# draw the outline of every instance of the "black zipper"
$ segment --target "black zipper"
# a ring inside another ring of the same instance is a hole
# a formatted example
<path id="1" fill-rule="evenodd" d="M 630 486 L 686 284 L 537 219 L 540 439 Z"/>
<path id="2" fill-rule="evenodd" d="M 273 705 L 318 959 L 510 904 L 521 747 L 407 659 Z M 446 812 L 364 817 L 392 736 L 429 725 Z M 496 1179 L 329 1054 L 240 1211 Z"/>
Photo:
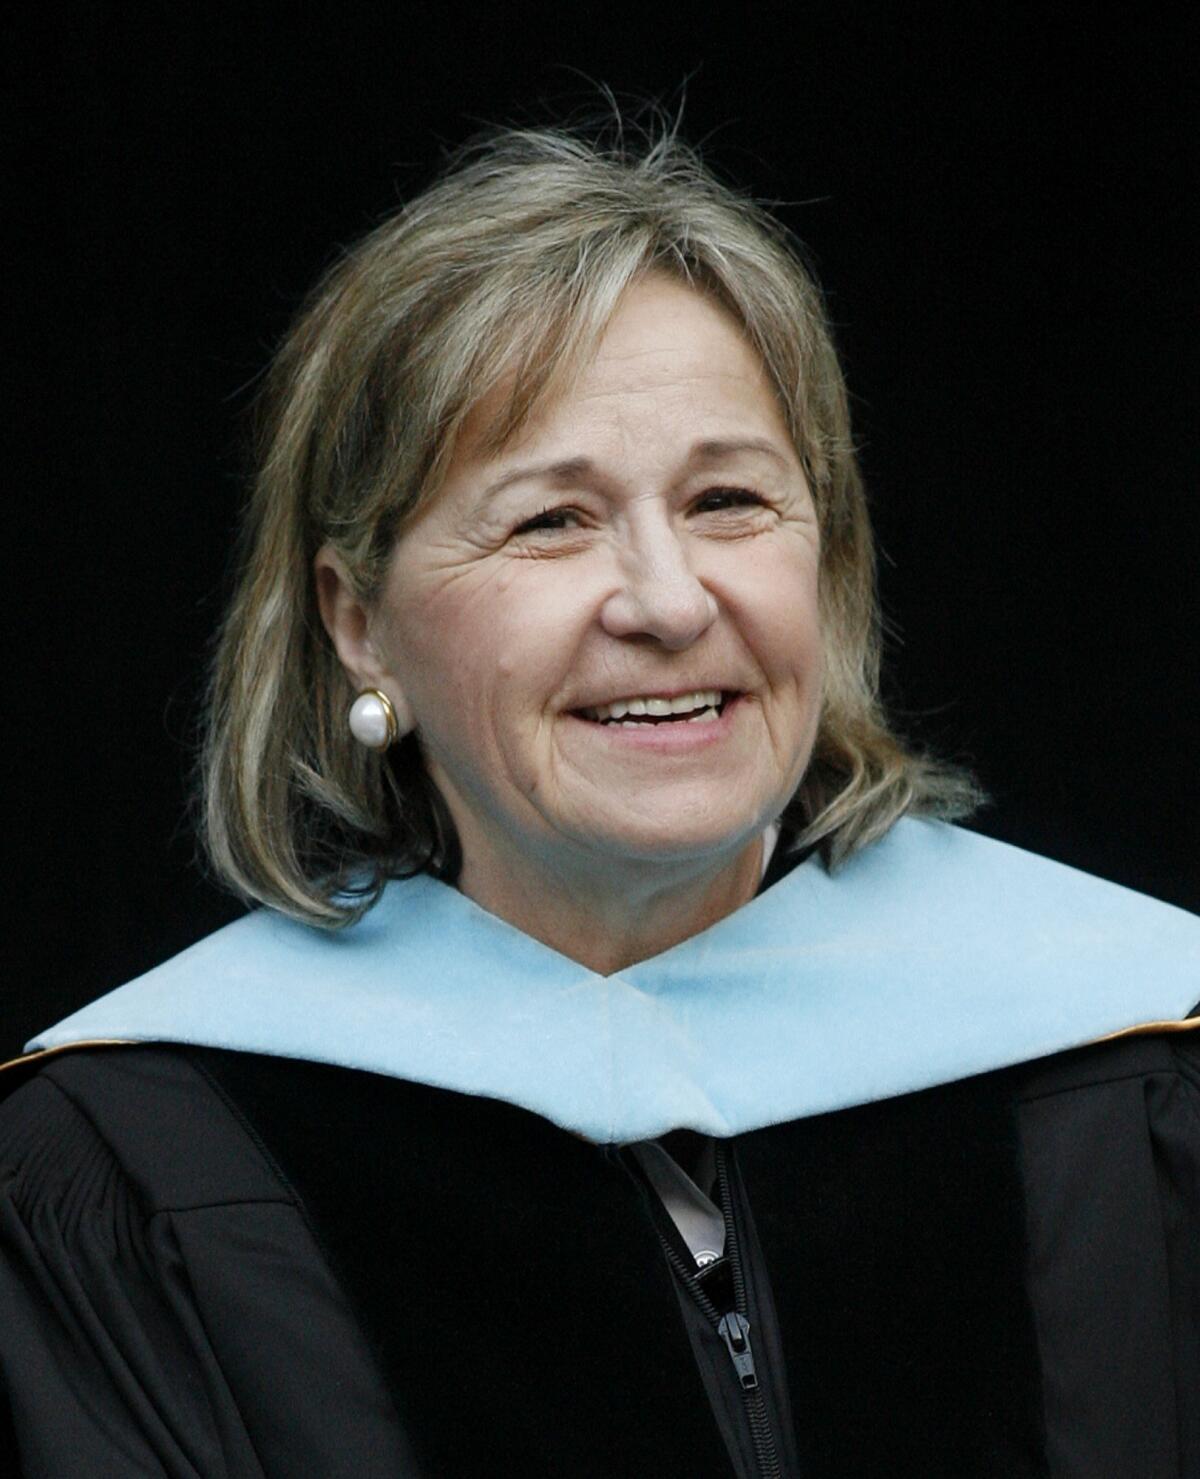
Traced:
<path id="1" fill-rule="evenodd" d="M 720 1199 L 725 1229 L 725 1255 L 728 1260 L 734 1295 L 734 1310 L 726 1312 L 719 1311 L 701 1284 L 694 1267 L 689 1266 L 670 1239 L 659 1228 L 658 1236 L 672 1267 L 706 1319 L 723 1342 L 731 1359 L 746 1413 L 759 1474 L 765 1479 L 783 1479 L 783 1472 L 756 1366 L 747 1311 L 746 1289 L 733 1216 L 724 1143 L 716 1143 L 716 1165 Z"/>

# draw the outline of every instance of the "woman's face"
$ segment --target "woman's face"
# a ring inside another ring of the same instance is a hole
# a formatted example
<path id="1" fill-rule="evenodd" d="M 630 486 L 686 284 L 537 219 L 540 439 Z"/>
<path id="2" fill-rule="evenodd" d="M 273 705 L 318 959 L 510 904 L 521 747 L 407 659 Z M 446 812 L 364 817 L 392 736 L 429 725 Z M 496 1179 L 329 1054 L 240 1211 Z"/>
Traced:
<path id="1" fill-rule="evenodd" d="M 666 277 L 652 277 L 630 290 L 608 328 L 594 361 L 567 395 L 548 405 L 495 457 L 478 456 L 470 420 L 441 495 L 400 538 L 370 629 L 383 686 L 414 721 L 429 772 L 445 797 L 469 860 L 501 867 L 519 865 L 555 878 L 656 860 L 731 859 L 777 814 L 795 790 L 810 757 L 818 722 L 823 665 L 818 610 L 819 531 L 810 492 L 764 370 L 731 316 L 708 299 Z M 618 718 L 610 707 L 633 702 L 632 711 Z"/>

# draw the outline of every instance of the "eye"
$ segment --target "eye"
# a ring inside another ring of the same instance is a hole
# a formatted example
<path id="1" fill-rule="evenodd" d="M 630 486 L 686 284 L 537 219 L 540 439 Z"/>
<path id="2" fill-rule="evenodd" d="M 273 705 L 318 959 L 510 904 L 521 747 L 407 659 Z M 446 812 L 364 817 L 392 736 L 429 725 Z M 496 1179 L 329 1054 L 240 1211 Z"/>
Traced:
<path id="1" fill-rule="evenodd" d="M 697 499 L 694 507 L 696 511 L 701 513 L 720 512 L 732 509 L 751 507 L 761 507 L 765 505 L 765 499 L 754 491 L 742 488 L 718 488 L 708 490 Z"/>
<path id="2" fill-rule="evenodd" d="M 578 521 L 578 513 L 569 507 L 548 508 L 548 507 L 517 525 L 512 532 L 516 535 L 537 532 L 556 532 L 565 530 Z"/>

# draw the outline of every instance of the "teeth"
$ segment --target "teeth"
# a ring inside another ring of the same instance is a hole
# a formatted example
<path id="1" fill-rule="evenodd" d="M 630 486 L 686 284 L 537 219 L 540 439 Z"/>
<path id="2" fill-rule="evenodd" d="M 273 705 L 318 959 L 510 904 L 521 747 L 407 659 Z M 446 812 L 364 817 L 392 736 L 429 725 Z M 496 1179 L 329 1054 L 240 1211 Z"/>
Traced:
<path id="1" fill-rule="evenodd" d="M 600 721 L 610 720 L 617 721 L 624 720 L 626 715 L 640 716 L 663 717 L 673 714 L 691 714 L 696 710 L 714 711 L 712 717 L 718 717 L 715 712 L 721 701 L 721 690 L 700 690 L 671 699 L 653 696 L 636 697 L 594 707 L 583 711 L 589 719 Z"/>

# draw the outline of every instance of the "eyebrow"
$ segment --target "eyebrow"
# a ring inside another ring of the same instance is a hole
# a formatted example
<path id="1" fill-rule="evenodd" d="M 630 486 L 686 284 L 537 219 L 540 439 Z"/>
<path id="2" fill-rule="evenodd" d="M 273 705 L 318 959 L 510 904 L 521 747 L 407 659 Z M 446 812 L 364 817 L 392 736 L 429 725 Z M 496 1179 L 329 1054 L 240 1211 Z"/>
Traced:
<path id="1" fill-rule="evenodd" d="M 513 484 L 526 480 L 543 479 L 566 483 L 577 482 L 596 471 L 596 463 L 585 455 L 515 468 L 489 485 L 483 492 L 483 498 L 489 500 Z M 766 455 L 785 468 L 789 466 L 788 460 L 773 442 L 765 438 L 740 438 L 736 439 L 705 439 L 694 444 L 685 460 L 686 465 L 697 467 L 720 464 L 746 452 L 755 452 Z"/>

